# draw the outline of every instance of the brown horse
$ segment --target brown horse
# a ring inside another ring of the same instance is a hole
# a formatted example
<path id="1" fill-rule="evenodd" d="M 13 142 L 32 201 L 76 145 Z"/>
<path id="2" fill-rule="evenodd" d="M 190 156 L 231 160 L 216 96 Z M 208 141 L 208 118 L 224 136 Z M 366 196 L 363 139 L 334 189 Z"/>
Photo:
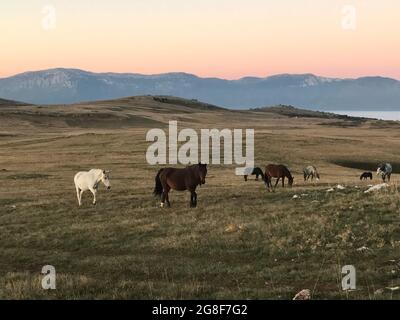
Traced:
<path id="1" fill-rule="evenodd" d="M 198 165 L 193 165 L 182 169 L 170 168 L 161 169 L 158 173 L 155 179 L 155 186 L 153 194 L 156 196 L 161 196 L 161 207 L 163 208 L 166 201 L 167 207 L 170 207 L 169 196 L 170 189 L 181 191 L 189 190 L 191 192 L 190 207 L 195 208 L 197 205 L 197 195 L 196 190 L 197 186 L 205 184 L 205 180 L 207 173 L 207 164 L 203 164 L 199 163 Z"/>
<path id="2" fill-rule="evenodd" d="M 271 165 L 273 164 L 266 166 L 265 175 L 265 180 L 267 184 L 267 187 L 272 188 L 272 182 L 271 178 L 277 178 L 274 188 L 278 185 L 280 179 L 282 179 L 282 187 L 284 187 L 284 183 L 285 177 L 287 177 L 289 182 L 289 185 L 292 186 L 293 184 L 294 179 L 287 167 L 283 165 Z"/>

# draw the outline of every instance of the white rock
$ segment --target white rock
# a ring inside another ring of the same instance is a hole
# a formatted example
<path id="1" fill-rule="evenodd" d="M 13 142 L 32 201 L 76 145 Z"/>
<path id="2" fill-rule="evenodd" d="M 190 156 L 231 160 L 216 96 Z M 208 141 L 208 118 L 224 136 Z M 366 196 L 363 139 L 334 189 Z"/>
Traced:
<path id="1" fill-rule="evenodd" d="M 309 289 L 305 289 L 296 294 L 294 298 L 292 299 L 295 300 L 310 300 L 311 298 L 311 291 Z"/>
<path id="2" fill-rule="evenodd" d="M 369 193 L 381 190 L 386 188 L 390 186 L 386 183 L 381 183 L 383 184 L 374 185 L 376 186 L 372 186 L 367 190 L 363 192 L 365 193 Z"/>
<path id="3" fill-rule="evenodd" d="M 337 187 L 335 187 L 339 190 L 344 190 L 345 188 L 345 187 L 341 185 L 337 185 Z"/>
<path id="4" fill-rule="evenodd" d="M 394 287 L 386 287 L 386 289 L 392 291 L 396 291 L 400 290 L 400 287 L 398 286 Z"/>

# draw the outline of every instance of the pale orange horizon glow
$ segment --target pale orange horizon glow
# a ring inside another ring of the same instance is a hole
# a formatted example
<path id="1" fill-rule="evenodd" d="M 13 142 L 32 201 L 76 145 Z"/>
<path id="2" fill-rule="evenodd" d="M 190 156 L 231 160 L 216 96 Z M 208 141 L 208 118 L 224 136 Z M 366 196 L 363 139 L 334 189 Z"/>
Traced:
<path id="1" fill-rule="evenodd" d="M 2 33 L 2 45 L 0 51 L 0 77 L 10 76 L 21 72 L 61 67 L 82 69 L 95 72 L 128 72 L 150 74 L 169 72 L 186 72 L 205 77 L 216 77 L 235 79 L 245 76 L 265 76 L 282 73 L 310 73 L 332 77 L 357 77 L 369 75 L 380 75 L 400 79 L 400 1 L 394 0 L 282 0 L 278 1 L 258 0 L 131 0 L 98 1 L 84 0 L 46 0 L 2 0 L 0 4 L 0 29 Z M 353 5 L 356 10 L 356 29 L 346 31 L 342 26 L 344 5 Z M 42 25 L 45 15 L 41 9 L 50 3 L 56 10 L 55 29 L 45 30 Z"/>

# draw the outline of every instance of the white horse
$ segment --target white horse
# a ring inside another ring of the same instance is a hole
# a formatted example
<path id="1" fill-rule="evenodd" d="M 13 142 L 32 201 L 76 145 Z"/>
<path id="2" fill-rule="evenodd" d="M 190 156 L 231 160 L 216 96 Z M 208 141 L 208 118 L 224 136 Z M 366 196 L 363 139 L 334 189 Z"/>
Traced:
<path id="1" fill-rule="evenodd" d="M 315 166 L 310 165 L 310 166 L 305 167 L 303 171 L 304 175 L 304 181 L 307 181 L 311 176 L 311 180 L 313 180 L 315 177 L 317 182 L 318 180 L 319 182 L 320 177 L 318 172 Z"/>
<path id="2" fill-rule="evenodd" d="M 96 205 L 96 198 L 98 187 L 101 181 L 109 191 L 111 189 L 111 185 L 109 176 L 111 171 L 107 171 L 99 169 L 93 169 L 88 172 L 79 172 L 75 175 L 74 179 L 78 200 L 79 206 L 83 205 L 82 204 L 82 195 L 84 191 L 90 190 L 94 196 L 93 205 Z"/>
<path id="3" fill-rule="evenodd" d="M 391 164 L 389 163 L 384 163 L 386 164 L 381 164 L 378 166 L 377 173 L 378 177 L 380 175 L 385 183 L 386 179 L 387 177 L 389 182 L 390 182 L 391 175 L 393 170 Z"/>

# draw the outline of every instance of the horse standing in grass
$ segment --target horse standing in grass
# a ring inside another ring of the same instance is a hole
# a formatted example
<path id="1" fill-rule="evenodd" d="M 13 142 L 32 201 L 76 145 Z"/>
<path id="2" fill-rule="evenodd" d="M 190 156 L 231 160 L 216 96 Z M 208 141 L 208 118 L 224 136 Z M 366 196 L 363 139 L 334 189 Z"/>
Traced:
<path id="1" fill-rule="evenodd" d="M 320 177 L 320 176 L 315 166 L 309 165 L 311 166 L 307 166 L 303 171 L 304 175 L 304 181 L 306 181 L 310 179 L 310 176 L 312 181 L 313 181 L 315 177 L 316 181 L 319 181 Z"/>
<path id="2" fill-rule="evenodd" d="M 260 176 L 261 176 L 262 180 L 265 181 L 264 174 L 260 168 L 258 167 L 252 168 L 254 167 L 248 167 L 244 169 L 244 179 L 247 183 L 248 177 L 250 175 L 255 175 L 256 177 L 256 179 L 254 180 L 258 181 Z"/>
<path id="3" fill-rule="evenodd" d="M 83 205 L 82 204 L 82 196 L 85 191 L 90 190 L 92 193 L 94 198 L 93 201 L 93 205 L 96 205 L 96 197 L 98 190 L 98 185 L 102 182 L 109 191 L 111 188 L 111 184 L 109 176 L 110 171 L 100 170 L 102 169 L 93 169 L 88 172 L 80 172 L 75 175 L 74 179 L 77 195 L 79 206 Z"/>
<path id="4" fill-rule="evenodd" d="M 386 179 L 387 178 L 390 183 L 391 175 L 393 170 L 392 167 L 390 163 L 384 163 L 386 164 L 381 164 L 378 166 L 377 173 L 378 177 L 380 175 L 385 183 Z"/>
<path id="5" fill-rule="evenodd" d="M 182 169 L 170 168 L 161 169 L 157 174 L 155 180 L 155 186 L 153 194 L 156 196 L 161 196 L 161 208 L 163 208 L 166 202 L 168 207 L 170 207 L 169 194 L 170 190 L 184 191 L 187 190 L 191 192 L 190 207 L 193 208 L 197 206 L 197 195 L 196 190 L 197 186 L 204 185 L 207 173 L 207 164 L 203 164 L 199 163 L 198 165 L 193 165 Z"/>
<path id="6" fill-rule="evenodd" d="M 367 180 L 369 178 L 371 181 L 373 178 L 373 176 L 371 172 L 365 172 L 360 176 L 360 180 Z"/>
<path id="7" fill-rule="evenodd" d="M 266 167 L 265 174 L 265 181 L 267 185 L 267 187 L 272 188 L 272 182 L 271 178 L 277 178 L 274 188 L 278 185 L 280 179 L 282 179 L 282 187 L 284 187 L 284 183 L 285 177 L 288 178 L 289 187 L 290 186 L 294 185 L 293 184 L 294 179 L 289 170 L 286 166 L 282 165 L 277 165 L 271 164 Z"/>

